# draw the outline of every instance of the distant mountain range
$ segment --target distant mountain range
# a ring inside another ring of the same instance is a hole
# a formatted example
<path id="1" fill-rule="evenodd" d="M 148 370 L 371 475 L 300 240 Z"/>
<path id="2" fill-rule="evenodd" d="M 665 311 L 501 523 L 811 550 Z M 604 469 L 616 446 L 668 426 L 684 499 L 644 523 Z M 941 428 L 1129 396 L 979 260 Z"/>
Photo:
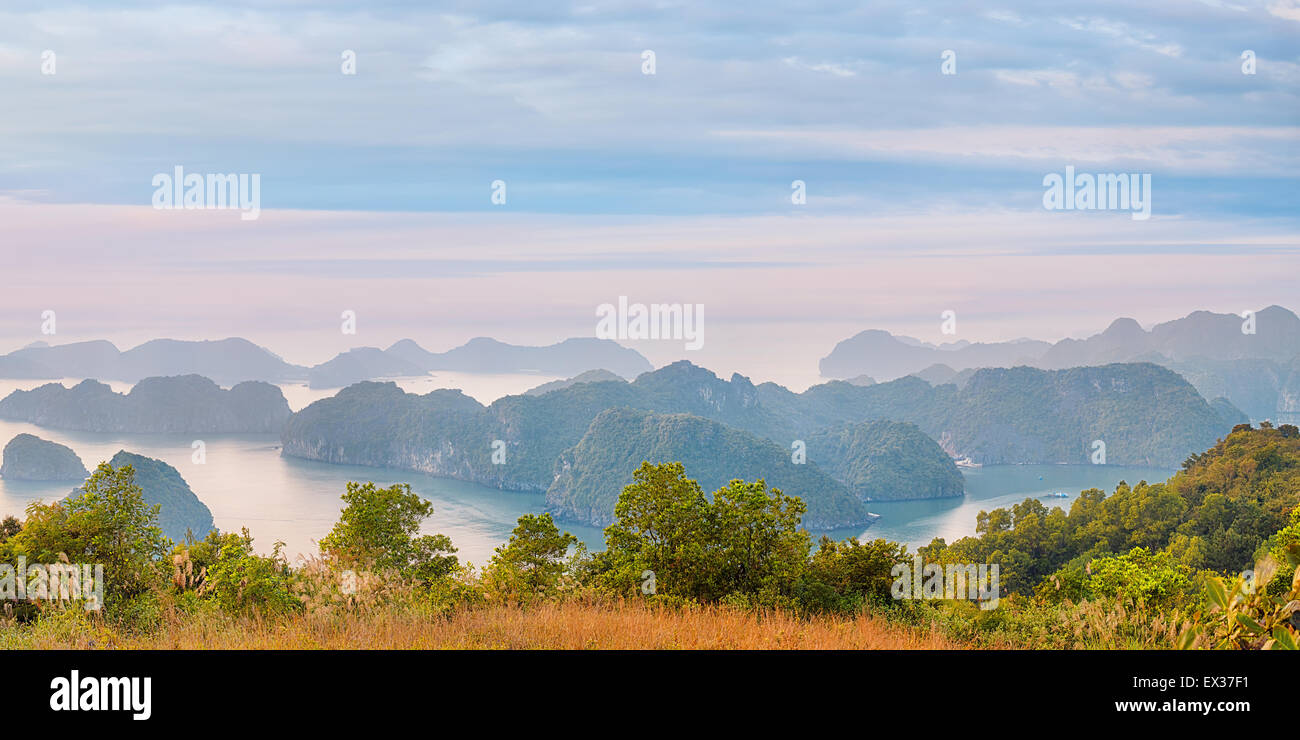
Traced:
<path id="1" fill-rule="evenodd" d="M 490 338 L 474 338 L 464 345 L 443 353 L 428 352 L 409 339 L 399 341 L 386 349 L 360 348 L 340 355 L 328 362 L 311 369 L 308 379 L 312 387 L 341 387 L 365 380 L 425 374 L 434 371 L 455 371 L 471 373 L 534 373 L 546 375 L 575 376 L 587 371 L 604 370 L 623 378 L 633 378 L 654 368 L 644 356 L 611 340 L 591 338 L 571 338 L 550 346 L 532 347 L 506 344 Z"/>
<path id="2" fill-rule="evenodd" d="M 854 523 L 861 512 L 838 505 L 845 486 L 861 499 L 885 500 L 961 494 L 951 457 L 968 457 L 979 463 L 1088 463 L 1095 439 L 1104 441 L 1108 463 L 1177 467 L 1188 455 L 1208 447 L 1246 417 L 1226 401 L 1207 402 L 1178 374 L 1152 364 L 1123 364 L 1055 371 L 1026 368 L 977 370 L 962 389 L 909 377 L 868 386 L 833 380 L 798 394 L 771 382 L 756 386 L 741 375 L 725 380 L 683 360 L 639 377 L 634 381 L 579 382 L 538 395 L 507 396 L 486 407 L 458 391 L 440 390 L 423 395 L 407 394 L 392 383 L 360 383 L 314 403 L 289 418 L 282 440 L 283 455 L 339 463 L 410 469 L 506 489 L 545 492 L 553 511 L 593 523 L 606 522 L 609 488 L 628 475 L 631 458 L 671 453 L 692 459 L 703 472 L 742 453 L 749 472 L 773 479 L 787 475 L 791 446 L 803 441 L 809 465 L 789 494 L 805 495 L 816 521 L 827 526 Z M 829 486 L 809 478 L 813 465 L 840 485 Z M 911 424 L 859 429 L 853 425 L 882 420 Z M 618 408 L 668 417 L 622 413 L 597 419 Z"/>
<path id="3" fill-rule="evenodd" d="M 576 337 L 548 346 L 535 347 L 511 345 L 488 338 L 477 338 L 444 353 L 430 353 L 408 338 L 383 350 L 371 347 L 356 348 L 314 367 L 290 364 L 268 350 L 239 337 L 213 341 L 153 340 L 124 352 L 104 339 L 53 346 L 38 342 L 0 357 L 0 378 L 23 379 L 86 378 L 134 383 L 149 377 L 199 374 L 225 386 L 249 380 L 277 383 L 306 381 L 318 388 L 341 387 L 365 380 L 420 375 L 439 370 L 478 373 L 523 373 L 570 376 L 602 368 L 628 379 L 653 368 L 641 354 L 609 340 Z"/>
<path id="4" fill-rule="evenodd" d="M 0 357 L 0 377 L 40 379 L 77 378 L 103 380 L 116 380 L 134 383 L 148 377 L 196 374 L 226 385 L 248 380 L 283 382 L 306 377 L 306 369 L 287 363 L 267 350 L 243 339 L 230 338 L 214 341 L 153 340 L 122 353 L 109 341 L 99 340 L 51 346 L 42 344 L 32 345 Z"/>
<path id="5" fill-rule="evenodd" d="M 52 428 L 98 432 L 141 433 L 279 433 L 291 412 L 279 387 L 261 382 L 242 382 L 226 391 L 209 379 L 195 375 L 143 379 L 126 394 L 116 393 L 107 385 L 91 380 L 83 381 L 72 388 L 50 383 L 29 391 L 16 390 L 0 401 L 0 419 L 26 422 Z"/>
<path id="6" fill-rule="evenodd" d="M 1280 306 L 1270 306 L 1253 315 L 1253 333 L 1242 332 L 1246 320 L 1236 315 L 1198 311 L 1180 319 L 1159 324 L 1147 331 L 1131 318 L 1116 319 L 1105 331 L 1085 339 L 1066 339 L 1053 343 L 1026 339 L 997 343 L 956 342 L 937 346 L 878 330 L 864 331 L 838 344 L 819 364 L 822 377 L 845 378 L 866 374 L 887 380 L 914 373 L 932 383 L 963 383 L 975 368 L 1027 366 L 1045 369 L 1059 369 L 1115 363 L 1149 362 L 1168 367 L 1185 376 L 1207 398 L 1225 397 L 1252 418 L 1288 421 L 1300 412 L 1300 317 Z"/>

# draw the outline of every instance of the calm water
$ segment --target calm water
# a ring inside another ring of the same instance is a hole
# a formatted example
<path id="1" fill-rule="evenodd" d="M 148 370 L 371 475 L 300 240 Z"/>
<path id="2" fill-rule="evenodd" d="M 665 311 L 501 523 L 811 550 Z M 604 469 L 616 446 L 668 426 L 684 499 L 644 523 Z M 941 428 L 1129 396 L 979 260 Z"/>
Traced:
<path id="1" fill-rule="evenodd" d="M 290 556 L 316 553 L 315 543 L 333 526 L 341 507 L 340 498 L 348 481 L 371 481 L 384 486 L 403 481 L 434 504 L 434 514 L 426 523 L 425 532 L 447 534 L 459 549 L 461 558 L 479 564 L 485 563 L 495 547 L 506 540 L 518 516 L 543 509 L 543 495 L 500 491 L 473 484 L 431 477 L 407 471 L 336 465 L 280 457 L 278 437 L 267 435 L 205 435 L 206 463 L 192 463 L 191 439 L 150 435 L 110 435 L 47 429 L 28 424 L 0 421 L 0 441 L 6 442 L 23 431 L 72 447 L 89 469 L 122 449 L 165 461 L 177 469 L 197 495 L 211 509 L 218 529 L 235 531 L 246 525 L 254 537 L 257 549 L 267 551 L 276 540 L 283 540 Z M 21 514 L 29 502 L 39 499 L 48 501 L 65 496 L 76 484 L 0 480 L 0 515 Z M 587 542 L 602 542 L 599 529 L 577 526 L 565 527 Z"/>
<path id="2" fill-rule="evenodd" d="M 381 486 L 403 481 L 434 504 L 434 515 L 426 522 L 425 531 L 448 534 L 464 559 L 482 565 L 509 535 L 519 515 L 544 509 L 543 495 L 505 492 L 469 483 L 436 478 L 407 471 L 328 464 L 280 457 L 278 438 L 272 435 L 204 435 L 206 463 L 192 462 L 191 436 L 100 434 L 49 429 L 23 423 L 0 421 L 0 447 L 23 431 L 71 447 L 89 469 L 122 449 L 162 460 L 175 467 L 212 512 L 217 526 L 224 531 L 248 527 L 259 550 L 267 551 L 276 540 L 283 540 L 290 556 L 316 553 L 315 542 L 329 531 L 341 507 L 340 498 L 348 481 L 373 481 Z M 914 547 L 939 536 L 951 541 L 974 533 L 976 513 L 1061 491 L 1071 494 L 1067 499 L 1043 498 L 1046 505 L 1068 508 L 1080 491 L 1094 486 L 1110 492 L 1119 481 L 1165 480 L 1172 470 L 1133 467 L 1040 465 L 1036 466 L 995 466 L 963 471 L 968 495 L 960 499 L 869 504 L 882 518 L 867 530 L 847 529 L 829 533 L 838 538 L 855 535 L 899 541 Z M 31 500 L 55 500 L 67 494 L 75 484 L 0 481 L 0 515 L 20 515 Z M 563 526 L 595 550 L 604 548 L 601 530 L 565 522 Z M 0 398 L 15 387 L 31 387 L 40 383 L 0 383 Z M 545 381 L 493 379 L 493 385 L 530 383 L 524 389 Z"/>
<path id="3" fill-rule="evenodd" d="M 868 508 L 882 517 L 861 536 L 873 539 L 882 538 L 907 544 L 912 547 L 928 544 L 933 538 L 942 537 L 950 544 L 961 537 L 975 534 L 976 518 L 980 511 L 1013 506 L 1027 498 L 1039 498 L 1048 508 L 1059 507 L 1068 511 L 1080 491 L 1095 487 L 1111 493 L 1121 480 L 1134 484 L 1142 480 L 1153 482 L 1167 480 L 1175 471 L 1168 469 L 1141 467 L 1086 465 L 1001 465 L 962 470 L 966 485 L 966 495 L 962 498 L 921 501 L 872 502 Z M 861 534 L 854 529 L 830 532 L 835 539 Z M 1055 492 L 1068 492 L 1069 498 L 1060 499 L 1049 496 Z"/>

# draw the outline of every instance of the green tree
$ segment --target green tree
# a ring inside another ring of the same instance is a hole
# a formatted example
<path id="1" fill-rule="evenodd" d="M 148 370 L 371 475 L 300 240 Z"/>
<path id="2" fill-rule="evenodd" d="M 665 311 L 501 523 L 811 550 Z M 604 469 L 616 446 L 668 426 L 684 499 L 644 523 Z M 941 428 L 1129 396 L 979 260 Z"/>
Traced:
<path id="1" fill-rule="evenodd" d="M 737 479 L 715 492 L 710 502 L 695 480 L 687 478 L 682 463 L 644 464 L 634 474 L 634 482 L 623 489 L 615 509 L 615 522 L 605 530 L 607 550 L 592 557 L 599 583 L 621 594 L 638 594 L 648 572 L 653 574 L 656 595 L 705 603 L 725 599 L 764 604 L 789 603 L 807 562 L 808 534 L 798 528 L 806 507 L 801 499 L 767 487 L 764 480 L 748 483 Z"/>
<path id="2" fill-rule="evenodd" d="M 1179 604 L 1189 593 L 1192 585 L 1190 569 L 1165 552 L 1153 552 L 1147 548 L 1135 547 L 1123 555 L 1098 558 L 1088 563 L 1086 587 L 1089 596 L 1127 599 L 1154 607 L 1169 607 Z"/>
<path id="3" fill-rule="evenodd" d="M 507 544 L 497 548 L 485 572 L 485 579 L 496 592 L 526 601 L 555 595 L 559 590 L 567 568 L 566 558 L 569 547 L 577 543 L 577 538 L 567 532 L 561 533 L 549 513 L 539 514 L 527 514 L 520 517 Z"/>
<path id="4" fill-rule="evenodd" d="M 638 593 L 643 573 L 648 570 L 655 574 L 656 588 L 664 593 L 686 598 L 698 598 L 703 594 L 709 568 L 706 535 L 709 502 L 696 481 L 687 478 L 681 463 L 652 464 L 645 462 L 633 474 L 634 482 L 624 488 L 615 507 L 615 522 L 605 529 L 606 551 L 597 556 L 603 583 L 614 591 L 630 595 Z"/>
<path id="5" fill-rule="evenodd" d="M 785 602 L 792 594 L 793 588 L 806 567 L 810 543 L 808 533 L 798 527 L 807 507 L 801 499 L 785 495 L 781 490 L 768 488 L 763 479 L 753 482 L 734 480 L 714 493 L 709 512 L 707 533 L 712 537 L 713 562 L 717 569 L 710 585 L 710 597 L 718 598 L 734 594 L 757 598 L 759 603 L 774 605 Z"/>
<path id="6" fill-rule="evenodd" d="M 21 530 L 22 526 L 21 522 L 15 517 L 11 515 L 5 517 L 0 523 L 0 544 L 4 543 L 10 538 Z"/>
<path id="7" fill-rule="evenodd" d="M 377 488 L 373 482 L 363 483 L 349 482 L 342 499 L 346 504 L 333 528 L 320 542 L 321 552 L 346 567 L 382 571 L 393 570 L 405 576 L 428 582 L 448 576 L 458 568 L 458 560 L 453 554 L 456 550 L 444 534 L 417 536 L 422 521 L 433 513 L 432 504 L 411 491 L 409 484 L 396 484 L 387 488 Z"/>
<path id="8" fill-rule="evenodd" d="M 32 563 L 55 563 L 62 553 L 70 562 L 103 566 L 106 609 L 112 612 L 131 600 L 161 585 L 165 577 L 161 561 L 171 547 L 157 523 L 158 506 L 145 503 L 141 489 L 134 483 L 134 472 L 131 466 L 116 468 L 102 462 L 81 488 L 66 499 L 48 504 L 34 502 L 28 506 L 26 522 L 5 544 L 14 556 L 23 555 Z"/>

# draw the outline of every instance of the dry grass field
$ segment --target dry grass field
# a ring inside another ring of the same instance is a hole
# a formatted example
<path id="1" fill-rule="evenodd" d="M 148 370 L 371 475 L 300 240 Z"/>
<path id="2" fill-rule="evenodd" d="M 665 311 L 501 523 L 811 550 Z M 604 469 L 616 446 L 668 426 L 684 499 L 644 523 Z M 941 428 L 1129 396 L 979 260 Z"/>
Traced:
<path id="1" fill-rule="evenodd" d="M 269 620 L 189 617 L 164 619 L 159 628 L 144 634 L 117 633 L 92 622 L 23 632 L 0 630 L 0 647 L 42 649 L 617 649 L 946 649 L 970 647 L 929 630 L 893 624 L 873 616 L 801 618 L 781 613 L 757 613 L 721 608 L 677 610 L 613 604 L 596 605 L 568 602 L 540 604 L 526 609 L 508 606 L 489 606 L 460 610 L 445 617 L 421 618 L 405 612 L 378 612 L 362 615 L 302 615 Z"/>

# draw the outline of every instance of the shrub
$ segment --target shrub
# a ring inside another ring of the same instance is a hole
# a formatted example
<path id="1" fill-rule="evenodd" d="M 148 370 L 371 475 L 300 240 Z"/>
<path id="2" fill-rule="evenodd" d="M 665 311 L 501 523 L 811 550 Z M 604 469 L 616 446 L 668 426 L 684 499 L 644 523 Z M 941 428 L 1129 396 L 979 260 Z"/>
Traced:
<path id="1" fill-rule="evenodd" d="M 284 543 L 276 542 L 270 556 L 258 556 L 253 549 L 253 539 L 245 527 L 240 534 L 226 533 L 218 535 L 216 557 L 208 567 L 200 592 L 211 595 L 226 612 L 237 613 L 255 612 L 270 614 L 288 613 L 300 609 L 301 603 L 294 595 L 291 586 L 291 571 L 282 553 Z"/>

